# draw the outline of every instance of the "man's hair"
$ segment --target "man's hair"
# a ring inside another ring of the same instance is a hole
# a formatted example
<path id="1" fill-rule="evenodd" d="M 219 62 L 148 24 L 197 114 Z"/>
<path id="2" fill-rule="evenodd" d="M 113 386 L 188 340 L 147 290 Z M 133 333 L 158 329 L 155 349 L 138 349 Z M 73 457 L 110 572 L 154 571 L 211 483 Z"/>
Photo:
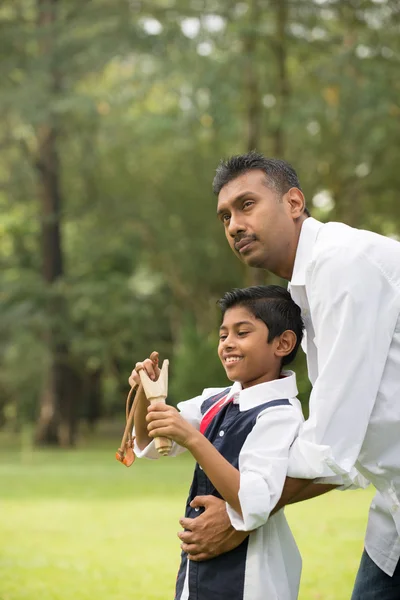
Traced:
<path id="1" fill-rule="evenodd" d="M 260 170 L 264 172 L 266 176 L 265 185 L 274 190 L 282 197 L 290 188 L 295 187 L 301 190 L 301 188 L 296 171 L 290 164 L 283 160 L 272 158 L 268 158 L 255 151 L 252 151 L 245 154 L 232 156 L 225 160 L 221 160 L 216 170 L 216 174 L 213 181 L 213 191 L 217 196 L 225 185 L 239 176 L 251 170 Z M 304 213 L 310 216 L 308 209 L 305 206 Z"/>
<path id="2" fill-rule="evenodd" d="M 282 359 L 282 366 L 286 365 L 293 361 L 296 355 L 303 336 L 303 332 L 304 326 L 299 306 L 292 299 L 289 292 L 280 286 L 274 285 L 268 285 L 266 286 L 254 286 L 246 288 L 236 288 L 226 293 L 218 302 L 223 317 L 228 309 L 237 306 L 243 306 L 258 319 L 264 322 L 269 331 L 268 339 L 268 343 L 287 330 L 292 330 L 296 335 L 296 344 L 291 353 Z"/>

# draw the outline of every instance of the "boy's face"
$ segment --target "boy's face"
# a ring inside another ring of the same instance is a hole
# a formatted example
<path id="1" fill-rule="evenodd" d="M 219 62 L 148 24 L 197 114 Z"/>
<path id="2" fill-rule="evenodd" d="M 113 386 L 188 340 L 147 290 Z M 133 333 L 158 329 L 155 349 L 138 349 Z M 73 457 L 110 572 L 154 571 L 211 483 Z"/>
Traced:
<path id="1" fill-rule="evenodd" d="M 220 330 L 220 340 L 218 348 L 218 354 L 226 372 L 228 379 L 240 382 L 244 388 L 278 378 L 280 373 L 281 357 L 276 354 L 279 344 L 279 338 L 275 338 L 271 343 L 267 342 L 269 331 L 264 322 L 256 318 L 249 310 L 242 306 L 236 306 L 226 310 Z"/>

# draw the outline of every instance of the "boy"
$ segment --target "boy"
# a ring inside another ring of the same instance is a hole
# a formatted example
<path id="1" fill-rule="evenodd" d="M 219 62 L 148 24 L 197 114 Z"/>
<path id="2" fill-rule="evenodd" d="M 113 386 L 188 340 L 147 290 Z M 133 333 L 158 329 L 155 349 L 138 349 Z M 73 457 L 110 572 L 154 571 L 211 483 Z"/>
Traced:
<path id="1" fill-rule="evenodd" d="M 226 389 L 205 389 L 201 396 L 178 404 L 179 411 L 165 404 L 138 408 L 135 420 L 135 454 L 158 459 L 152 438 L 159 436 L 168 437 L 174 441 L 170 456 L 188 449 L 197 462 L 186 508 L 186 516 L 197 517 L 200 509 L 190 504 L 195 496 L 212 494 L 226 500 L 228 516 L 235 529 L 252 532 L 236 549 L 204 562 L 189 561 L 183 552 L 177 580 L 175 600 L 293 600 L 297 599 L 301 568 L 301 558 L 282 510 L 270 517 L 270 513 L 280 498 L 287 471 L 289 450 L 303 420 L 300 403 L 296 398 L 297 390 L 294 372 L 282 372 L 282 367 L 294 359 L 302 338 L 303 326 L 300 310 L 287 291 L 278 286 L 255 286 L 226 293 L 219 302 L 223 319 L 220 331 L 218 353 L 228 378 L 235 383 Z M 159 371 L 154 357 L 137 364 L 129 380 L 131 384 L 139 381 L 138 370 L 143 367 L 151 378 L 157 379 Z"/>

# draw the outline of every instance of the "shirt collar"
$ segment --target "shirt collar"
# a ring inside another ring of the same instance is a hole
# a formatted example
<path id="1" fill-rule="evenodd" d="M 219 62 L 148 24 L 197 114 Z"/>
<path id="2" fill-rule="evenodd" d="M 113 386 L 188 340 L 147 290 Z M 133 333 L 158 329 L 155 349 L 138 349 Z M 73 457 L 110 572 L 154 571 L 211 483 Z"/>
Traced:
<path id="1" fill-rule="evenodd" d="M 319 231 L 324 224 L 311 217 L 309 217 L 303 221 L 296 253 L 295 260 L 290 286 L 305 286 L 305 281 L 306 269 L 312 257 L 313 248 Z"/>
<path id="2" fill-rule="evenodd" d="M 235 382 L 231 388 L 226 399 L 227 401 L 233 397 L 233 402 L 239 404 L 240 411 L 248 410 L 269 401 L 277 399 L 286 399 L 295 397 L 298 393 L 295 373 L 291 371 L 282 371 L 282 377 L 279 379 L 263 383 L 244 389 L 239 382 Z"/>

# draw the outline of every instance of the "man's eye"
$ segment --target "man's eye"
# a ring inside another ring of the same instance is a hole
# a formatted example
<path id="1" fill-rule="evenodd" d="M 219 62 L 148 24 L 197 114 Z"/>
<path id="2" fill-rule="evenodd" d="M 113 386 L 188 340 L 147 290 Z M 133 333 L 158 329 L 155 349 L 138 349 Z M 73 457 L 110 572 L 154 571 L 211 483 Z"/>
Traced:
<path id="1" fill-rule="evenodd" d="M 230 215 L 228 214 L 224 214 L 222 217 L 222 221 L 223 223 L 227 223 L 229 221 L 230 217 Z"/>
<path id="2" fill-rule="evenodd" d="M 243 208 L 248 208 L 254 204 L 254 201 L 249 200 L 245 202 L 244 201 Z"/>

